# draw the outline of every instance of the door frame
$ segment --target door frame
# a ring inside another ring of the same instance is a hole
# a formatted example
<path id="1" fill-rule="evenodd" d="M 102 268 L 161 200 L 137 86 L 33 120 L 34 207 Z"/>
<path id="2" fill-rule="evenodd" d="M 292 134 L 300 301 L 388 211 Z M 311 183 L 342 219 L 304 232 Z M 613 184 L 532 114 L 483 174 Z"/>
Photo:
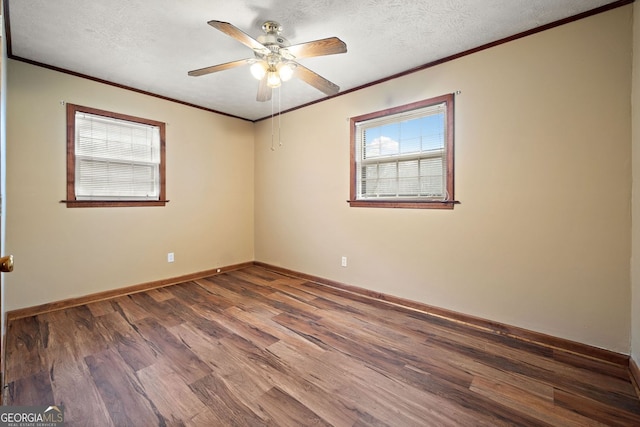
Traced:
<path id="1" fill-rule="evenodd" d="M 6 232 L 6 119 L 7 70 L 8 55 L 7 48 L 7 40 L 5 22 L 5 2 L 0 0 L 0 49 L 1 53 L 0 60 L 0 255 L 4 254 L 6 250 L 5 240 Z M 6 321 L 5 296 L 5 281 L 2 273 L 0 273 L 0 390 L 1 402 L 4 403 L 5 377 L 5 365 Z"/>

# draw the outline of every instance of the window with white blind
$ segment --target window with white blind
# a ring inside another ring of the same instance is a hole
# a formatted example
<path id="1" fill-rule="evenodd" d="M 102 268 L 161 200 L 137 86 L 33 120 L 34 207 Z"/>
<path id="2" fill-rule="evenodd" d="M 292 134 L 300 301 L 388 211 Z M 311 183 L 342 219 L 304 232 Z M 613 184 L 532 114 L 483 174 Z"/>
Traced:
<path id="1" fill-rule="evenodd" d="M 453 154 L 453 95 L 451 94 L 398 107 L 351 118 L 351 166 L 350 205 L 360 207 L 437 208 L 451 209 L 454 205 Z"/>
<path id="2" fill-rule="evenodd" d="M 67 197 L 66 204 L 70 207 L 121 206 L 161 206 L 165 204 L 165 123 L 71 104 L 67 104 Z"/>

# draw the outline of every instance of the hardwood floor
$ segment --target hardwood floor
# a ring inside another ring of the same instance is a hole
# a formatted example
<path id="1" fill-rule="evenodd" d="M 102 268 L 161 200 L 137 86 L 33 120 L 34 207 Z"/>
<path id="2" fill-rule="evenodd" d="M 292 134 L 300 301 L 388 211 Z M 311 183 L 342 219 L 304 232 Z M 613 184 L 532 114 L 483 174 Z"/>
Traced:
<path id="1" fill-rule="evenodd" d="M 67 426 L 245 426 L 271 425 L 294 426 L 321 425 L 348 426 L 541 426 L 640 425 L 640 402 L 624 366 L 603 362 L 468 327 L 455 322 L 279 274 L 257 267 L 250 267 L 204 279 L 12 321 L 8 323 L 5 403 L 10 405 L 63 404 L 64 408 Z"/>

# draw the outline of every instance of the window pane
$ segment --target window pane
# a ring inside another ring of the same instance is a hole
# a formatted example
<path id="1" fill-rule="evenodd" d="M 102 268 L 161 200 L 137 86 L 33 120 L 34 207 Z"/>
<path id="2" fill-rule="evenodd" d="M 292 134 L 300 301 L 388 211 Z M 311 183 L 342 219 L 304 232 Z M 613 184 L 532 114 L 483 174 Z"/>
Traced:
<path id="1" fill-rule="evenodd" d="M 361 188 L 362 197 L 441 197 L 445 197 L 445 178 L 444 163 L 442 157 L 403 161 L 381 162 L 362 167 Z"/>
<path id="2" fill-rule="evenodd" d="M 104 119 L 89 115 L 79 113 L 76 119 L 76 130 L 77 134 L 76 145 L 76 155 L 98 157 L 108 159 L 116 159 L 133 161 L 158 163 L 160 146 L 159 129 L 156 127 L 132 125 L 128 122 L 114 119 L 114 123 L 106 123 Z"/>
<path id="3" fill-rule="evenodd" d="M 445 149 L 445 115 L 443 111 L 436 114 L 429 114 L 425 116 L 401 121 L 397 123 L 385 124 L 371 127 L 365 126 L 362 131 L 364 135 L 364 142 L 363 159 L 368 159 L 403 154 L 417 153 Z"/>
<path id="4" fill-rule="evenodd" d="M 85 159 L 77 159 L 76 197 L 80 200 L 93 198 L 100 199 L 114 197 L 131 199 L 158 200 L 158 189 L 157 180 L 158 170 L 156 166 L 150 165 L 140 165 L 100 161 Z"/>

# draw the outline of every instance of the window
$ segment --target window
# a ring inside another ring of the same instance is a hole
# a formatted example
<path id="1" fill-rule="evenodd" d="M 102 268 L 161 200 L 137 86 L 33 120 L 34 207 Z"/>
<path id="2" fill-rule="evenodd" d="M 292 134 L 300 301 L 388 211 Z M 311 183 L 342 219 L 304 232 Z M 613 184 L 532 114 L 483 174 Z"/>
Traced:
<path id="1" fill-rule="evenodd" d="M 443 96 L 365 115 L 351 118 L 351 166 L 350 205 L 358 207 L 429 208 L 452 209 L 455 203 L 454 199 L 453 94 Z"/>
<path id="2" fill-rule="evenodd" d="M 165 123 L 71 104 L 67 104 L 67 201 L 67 207 L 147 206 L 162 206 L 166 205 L 165 194 Z"/>

